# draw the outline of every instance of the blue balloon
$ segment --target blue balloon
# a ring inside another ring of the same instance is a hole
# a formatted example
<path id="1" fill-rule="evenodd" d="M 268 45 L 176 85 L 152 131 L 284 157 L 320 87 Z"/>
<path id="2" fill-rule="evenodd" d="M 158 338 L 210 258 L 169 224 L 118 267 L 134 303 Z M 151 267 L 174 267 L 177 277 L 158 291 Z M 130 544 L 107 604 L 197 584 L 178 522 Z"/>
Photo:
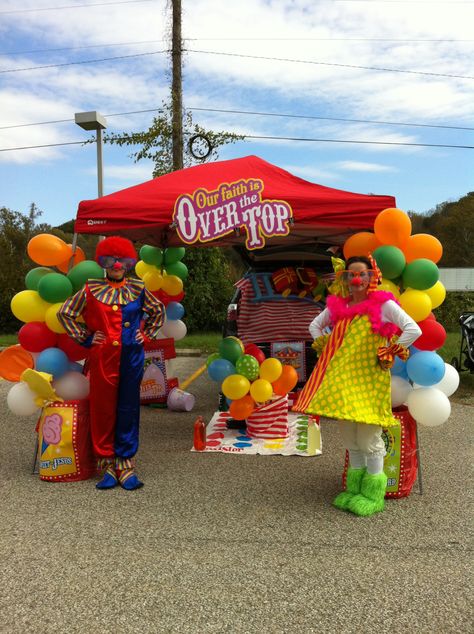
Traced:
<path id="1" fill-rule="evenodd" d="M 407 371 L 406 362 L 402 361 L 399 357 L 395 357 L 394 365 L 392 366 L 391 370 L 391 374 L 395 376 L 398 376 L 405 379 L 406 380 L 408 380 L 408 376 Z"/>
<path id="2" fill-rule="evenodd" d="M 37 358 L 36 363 L 36 370 L 50 374 L 51 374 L 55 380 L 65 374 L 69 369 L 70 362 L 65 352 L 58 348 L 47 348 L 41 352 Z"/>
<path id="3" fill-rule="evenodd" d="M 185 310 L 182 304 L 178 302 L 170 302 L 166 308 L 166 315 L 168 319 L 172 320 L 176 320 L 180 319 L 184 316 Z"/>
<path id="4" fill-rule="evenodd" d="M 78 362 L 72 361 L 69 364 L 69 371 L 73 371 L 83 373 L 84 368 L 83 365 Z"/>
<path id="5" fill-rule="evenodd" d="M 445 365 L 444 361 L 437 353 L 429 351 L 420 351 L 408 359 L 407 364 L 407 372 L 410 380 L 419 385 L 426 387 L 432 386 L 443 379 L 445 372 Z"/>
<path id="6" fill-rule="evenodd" d="M 236 373 L 235 367 L 231 362 L 226 359 L 215 359 L 208 367 L 208 374 L 211 379 L 217 382 L 221 382 L 228 376 Z"/>
<path id="7" fill-rule="evenodd" d="M 417 348 L 413 345 L 409 347 L 410 355 L 411 356 L 412 356 L 420 352 L 421 350 Z"/>

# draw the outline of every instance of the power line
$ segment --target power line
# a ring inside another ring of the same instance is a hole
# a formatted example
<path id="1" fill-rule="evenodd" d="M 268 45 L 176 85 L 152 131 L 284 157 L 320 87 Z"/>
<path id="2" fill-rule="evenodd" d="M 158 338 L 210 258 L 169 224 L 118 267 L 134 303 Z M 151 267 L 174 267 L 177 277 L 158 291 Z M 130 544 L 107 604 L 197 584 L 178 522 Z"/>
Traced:
<path id="1" fill-rule="evenodd" d="M 319 37 L 297 38 L 287 37 L 275 38 L 271 37 L 253 38 L 244 38 L 223 37 L 219 38 L 185 38 L 186 41 L 191 41 L 195 42 L 202 41 L 278 41 L 312 41 L 316 42 L 335 41 L 387 42 L 404 43 L 412 42 L 417 43 L 469 43 L 474 42 L 474 39 L 425 39 L 391 38 L 370 38 L 348 37 Z M 98 48 L 116 47 L 147 44 L 163 42 L 163 39 L 156 40 L 136 41 L 77 46 L 45 49 L 37 49 L 21 51 L 0 52 L 0 56 L 21 55 L 28 55 L 40 53 L 57 52 Z"/>
<path id="2" fill-rule="evenodd" d="M 149 2 L 153 2 L 156 0 L 116 0 L 116 1 L 101 3 L 79 4 L 74 5 L 38 8 L 20 9 L 14 10 L 0 11 L 0 15 L 46 11 L 63 10 L 81 8 L 87 7 L 104 6 L 125 4 L 140 3 Z"/>
<path id="3" fill-rule="evenodd" d="M 243 134 L 244 139 L 256 139 L 267 140 L 290 141 L 311 142 L 328 143 L 358 144 L 377 145 L 406 146 L 425 147 L 448 148 L 467 149 L 474 149 L 474 146 L 439 144 L 413 143 L 403 142 L 368 141 L 360 140 L 327 139 L 311 138 L 271 136 L 248 135 Z M 95 139 L 89 139 L 91 140 L 73 141 L 60 143 L 18 147 L 8 148 L 0 148 L 0 152 L 23 150 L 63 146 L 81 144 L 85 144 L 91 141 L 95 143 Z M 121 137 L 114 140 L 128 139 L 126 137 Z"/>
<path id="4" fill-rule="evenodd" d="M 474 76 L 466 76 L 418 71 L 376 67 L 353 65 L 337 63 L 323 62 L 311 60 L 303 60 L 288 58 L 282 58 L 244 54 L 209 51 L 193 49 L 182 49 L 186 52 L 211 55 L 236 57 L 274 61 L 278 61 L 336 67 L 370 70 L 384 72 L 391 72 L 442 77 L 469 79 L 474 79 Z M 91 60 L 86 60 L 21 68 L 1 70 L 0 74 L 52 68 L 94 63 L 147 56 L 166 53 L 170 50 L 161 50 L 120 56 L 116 56 Z"/>
<path id="5" fill-rule="evenodd" d="M 57 64 L 53 64 L 30 67 L 15 69 L 0 70 L 0 74 L 17 72 L 50 68 L 54 68 L 75 65 L 88 64 L 101 62 L 115 60 L 134 58 L 165 53 L 170 52 L 167 50 L 162 50 L 160 51 L 156 51 L 134 54 L 90 60 L 86 60 L 71 62 Z"/>
<path id="6" fill-rule="evenodd" d="M 418 71 L 397 69 L 365 66 L 354 65 L 306 60 L 302 60 L 287 58 L 281 58 L 265 56 L 261 56 L 246 54 L 231 53 L 212 51 L 208 51 L 191 49 L 187 49 L 188 52 L 212 55 L 220 55 L 225 56 L 267 60 L 307 64 L 320 65 L 358 69 L 371 70 L 385 72 L 407 73 L 410 74 L 434 76 L 439 77 L 444 77 L 468 79 L 474 79 L 474 76 L 465 76 Z"/>
<path id="7" fill-rule="evenodd" d="M 188 110 L 195 111 L 223 113 L 226 114 L 239 114 L 269 117 L 302 119 L 335 121 L 355 123 L 363 123 L 385 125 L 419 127 L 473 131 L 474 127 L 454 126 L 438 124 L 426 124 L 407 122 L 399 122 L 375 120 L 366 120 L 346 118 L 328 117 L 316 115 L 301 115 L 282 113 L 273 113 L 257 111 L 250 111 L 223 109 L 195 107 L 189 107 Z M 71 118 L 69 119 L 57 120 L 1 126 L 0 130 L 61 123 L 72 122 L 75 120 Z M 104 116 L 109 118 L 111 117 L 154 112 L 160 113 L 164 111 L 160 108 L 152 108 L 125 112 L 105 114 Z"/>

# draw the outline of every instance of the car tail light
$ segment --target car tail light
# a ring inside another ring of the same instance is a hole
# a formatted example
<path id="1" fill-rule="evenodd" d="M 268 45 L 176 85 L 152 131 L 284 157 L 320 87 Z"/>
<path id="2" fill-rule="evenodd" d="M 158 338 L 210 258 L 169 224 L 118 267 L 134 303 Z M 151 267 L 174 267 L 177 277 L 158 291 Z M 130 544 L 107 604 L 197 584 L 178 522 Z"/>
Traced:
<path id="1" fill-rule="evenodd" d="M 238 312 L 238 305 L 234 303 L 233 304 L 229 304 L 227 310 L 227 320 L 229 321 L 233 321 L 237 320 Z"/>

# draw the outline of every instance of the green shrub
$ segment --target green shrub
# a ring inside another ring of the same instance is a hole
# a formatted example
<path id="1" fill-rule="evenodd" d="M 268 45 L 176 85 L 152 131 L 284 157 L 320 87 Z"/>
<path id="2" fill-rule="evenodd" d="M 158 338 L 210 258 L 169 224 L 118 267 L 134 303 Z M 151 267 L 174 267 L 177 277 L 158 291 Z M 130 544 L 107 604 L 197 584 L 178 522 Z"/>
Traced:
<path id="1" fill-rule="evenodd" d="M 460 329 L 459 318 L 460 315 L 465 312 L 474 312 L 474 292 L 462 292 L 452 291 L 447 293 L 445 301 L 438 308 L 433 311 L 437 319 L 448 332 L 455 332 Z"/>

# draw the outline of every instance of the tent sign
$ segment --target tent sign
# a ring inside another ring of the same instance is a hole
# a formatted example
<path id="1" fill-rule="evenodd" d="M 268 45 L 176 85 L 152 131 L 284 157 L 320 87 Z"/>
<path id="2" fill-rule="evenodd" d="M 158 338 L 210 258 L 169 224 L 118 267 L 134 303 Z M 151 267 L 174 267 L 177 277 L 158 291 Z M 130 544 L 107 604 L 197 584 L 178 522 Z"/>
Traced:
<path id="1" fill-rule="evenodd" d="M 261 248 L 265 245 L 265 238 L 276 236 L 285 236 L 289 234 L 292 209 L 286 201 L 278 200 L 262 199 L 263 181 L 259 179 L 242 180 L 220 184 L 216 189 L 209 191 L 201 187 L 190 194 L 182 194 L 176 201 L 173 214 L 173 221 L 180 239 L 186 244 L 193 244 L 197 242 L 207 242 L 217 239 L 243 227 L 246 232 L 246 248 L 250 250 Z"/>

